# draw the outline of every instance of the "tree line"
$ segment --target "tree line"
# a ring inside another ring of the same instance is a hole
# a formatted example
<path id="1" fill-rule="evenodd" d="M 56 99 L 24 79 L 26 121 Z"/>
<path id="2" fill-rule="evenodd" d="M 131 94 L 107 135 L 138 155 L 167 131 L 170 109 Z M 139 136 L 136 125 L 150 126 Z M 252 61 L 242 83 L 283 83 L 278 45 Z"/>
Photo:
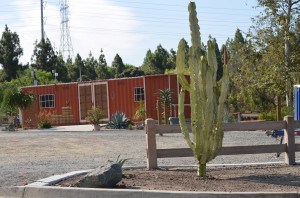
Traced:
<path id="1" fill-rule="evenodd" d="M 39 84 L 47 84 L 52 82 L 51 74 L 58 73 L 57 81 L 62 82 L 69 82 L 97 80 L 113 78 L 132 77 L 153 74 L 164 74 L 166 69 L 175 69 L 176 52 L 172 49 L 168 51 L 159 44 L 154 52 L 148 50 L 143 64 L 139 67 L 129 64 L 125 64 L 119 54 L 116 54 L 110 66 L 107 63 L 103 49 L 100 49 L 100 54 L 98 58 L 95 58 L 91 52 L 85 60 L 78 53 L 74 59 L 69 58 L 66 60 L 53 48 L 51 41 L 47 38 L 39 42 L 35 41 L 33 53 L 30 64 L 23 65 L 18 62 L 23 53 L 18 34 L 10 30 L 7 25 L 6 25 L 0 41 L 0 63 L 2 67 L 0 71 L 0 82 L 10 81 L 30 74 L 29 70 L 37 69 L 39 73 L 36 77 L 42 77 L 38 80 Z M 46 76 L 49 81 L 45 81 L 45 74 Z"/>
<path id="2" fill-rule="evenodd" d="M 258 7 L 263 9 L 260 15 L 253 18 L 253 23 L 248 32 L 243 32 L 237 28 L 234 38 L 228 38 L 226 42 L 219 46 L 216 39 L 210 36 L 209 39 L 213 41 L 217 58 L 218 71 L 217 78 L 221 79 L 224 60 L 223 53 L 227 54 L 227 63 L 230 70 L 230 92 L 227 104 L 228 112 L 234 112 L 253 111 L 274 113 L 276 106 L 286 106 L 285 113 L 292 113 L 292 88 L 299 78 L 300 66 L 300 24 L 299 20 L 300 2 L 296 0 L 285 0 L 281 1 L 267 0 L 258 0 Z M 3 99 L 5 91 L 9 86 L 11 90 L 19 86 L 33 85 L 33 68 L 37 68 L 36 75 L 38 84 L 44 84 L 55 83 L 53 72 L 58 74 L 56 82 L 69 82 L 128 77 L 169 73 L 175 73 L 176 51 L 172 49 L 168 50 L 159 44 L 154 51 L 148 50 L 141 66 L 136 66 L 129 64 L 124 64 L 120 55 L 116 54 L 113 61 L 109 66 L 106 60 L 104 51 L 100 49 L 100 55 L 96 59 L 91 52 L 85 60 L 78 54 L 72 59 L 64 60 L 60 53 L 56 52 L 48 38 L 35 43 L 31 64 L 21 65 L 19 59 L 23 53 L 18 34 L 5 26 L 0 42 L 0 63 L 2 67 L 0 71 L 0 103 Z M 188 68 L 189 45 L 186 41 L 186 59 Z M 201 49 L 205 54 L 208 48 L 202 43 Z"/>

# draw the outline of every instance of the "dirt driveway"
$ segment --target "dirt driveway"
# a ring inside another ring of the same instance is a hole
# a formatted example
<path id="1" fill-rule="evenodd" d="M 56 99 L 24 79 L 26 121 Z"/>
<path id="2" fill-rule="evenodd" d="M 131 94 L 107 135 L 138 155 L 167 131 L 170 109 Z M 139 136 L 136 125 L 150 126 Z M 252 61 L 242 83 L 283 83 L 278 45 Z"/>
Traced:
<path id="1" fill-rule="evenodd" d="M 145 132 L 141 130 L 104 130 L 99 132 L 72 132 L 50 131 L 24 131 L 8 132 L 0 131 L 0 186 L 11 186 L 22 185 L 33 182 L 39 179 L 51 176 L 55 174 L 60 174 L 72 171 L 90 169 L 94 168 L 110 160 L 115 161 L 118 155 L 125 159 L 129 159 L 125 166 L 146 166 L 146 143 Z M 225 133 L 224 145 L 267 144 L 275 143 L 275 140 L 261 133 L 233 132 Z M 273 153 L 263 155 L 225 156 L 218 156 L 212 163 L 222 164 L 228 163 L 270 162 L 283 161 L 283 157 L 275 158 Z M 180 134 L 169 134 L 157 138 L 159 148 L 168 147 L 186 147 L 186 144 Z M 175 158 L 173 159 L 159 159 L 159 165 L 195 165 L 194 158 Z"/>

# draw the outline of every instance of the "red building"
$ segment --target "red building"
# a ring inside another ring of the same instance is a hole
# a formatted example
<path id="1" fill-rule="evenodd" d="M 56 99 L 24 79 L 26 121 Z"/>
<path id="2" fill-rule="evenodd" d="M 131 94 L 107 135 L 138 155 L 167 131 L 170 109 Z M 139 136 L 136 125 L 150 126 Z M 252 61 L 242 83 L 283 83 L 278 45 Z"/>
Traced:
<path id="1" fill-rule="evenodd" d="M 147 113 L 147 117 L 150 118 L 157 119 L 157 109 L 156 105 L 158 97 L 158 93 L 159 89 L 167 89 L 171 90 L 172 96 L 172 116 L 177 116 L 177 111 L 179 87 L 176 75 L 154 75 L 152 76 L 146 76 L 127 78 L 102 80 L 83 82 L 68 83 L 36 86 L 22 87 L 23 91 L 37 95 L 37 100 L 30 108 L 26 109 L 23 116 L 24 123 L 35 128 L 40 119 L 46 118 L 51 120 L 53 125 L 60 125 L 81 124 L 86 123 L 85 118 L 87 114 L 87 111 L 93 107 L 100 107 L 103 111 L 105 115 L 104 121 L 108 121 L 113 114 L 118 111 L 124 112 L 131 120 L 133 116 L 138 108 L 140 100 L 143 100 Z M 190 109 L 188 96 L 186 102 L 187 104 L 186 109 L 187 115 L 189 115 Z"/>

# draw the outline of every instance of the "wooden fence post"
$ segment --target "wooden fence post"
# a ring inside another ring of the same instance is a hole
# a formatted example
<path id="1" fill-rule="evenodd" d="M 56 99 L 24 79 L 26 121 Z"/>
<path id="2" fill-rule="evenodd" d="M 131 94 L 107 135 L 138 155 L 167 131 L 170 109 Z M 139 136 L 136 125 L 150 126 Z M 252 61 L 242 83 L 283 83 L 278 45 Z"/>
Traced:
<path id="1" fill-rule="evenodd" d="M 157 168 L 157 155 L 156 138 L 156 133 L 154 129 L 155 127 L 156 121 L 152 119 L 146 119 L 145 124 L 146 122 L 146 132 L 147 150 L 147 168 L 150 169 L 148 170 Z"/>
<path id="2" fill-rule="evenodd" d="M 285 116 L 284 119 L 285 120 L 287 124 L 286 123 L 286 127 L 284 130 L 284 143 L 286 143 L 287 151 L 286 149 L 285 156 L 285 163 L 289 165 L 294 165 L 295 163 L 295 150 L 296 150 L 295 146 L 295 142 L 294 125 L 294 118 L 291 116 Z"/>

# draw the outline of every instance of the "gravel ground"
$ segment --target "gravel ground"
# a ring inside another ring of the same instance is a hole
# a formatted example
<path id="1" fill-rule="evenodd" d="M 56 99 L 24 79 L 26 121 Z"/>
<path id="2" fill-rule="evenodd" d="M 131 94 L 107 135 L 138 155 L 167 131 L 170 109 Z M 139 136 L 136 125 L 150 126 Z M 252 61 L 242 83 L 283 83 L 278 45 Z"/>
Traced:
<path id="1" fill-rule="evenodd" d="M 94 168 L 110 160 L 115 161 L 119 154 L 122 159 L 129 159 L 125 165 L 128 166 L 146 166 L 146 143 L 145 132 L 142 130 L 103 130 L 99 132 L 75 132 L 41 131 L 22 131 L 10 132 L 0 131 L 0 187 L 9 186 L 24 185 L 35 181 L 39 179 L 72 171 Z M 279 143 L 273 138 L 267 137 L 264 132 L 255 131 L 257 132 L 225 132 L 224 145 L 243 145 L 270 144 Z M 283 161 L 283 154 L 277 159 L 274 154 L 260 154 L 256 155 L 220 156 L 215 158 L 210 164 L 229 164 L 242 163 L 265 162 L 274 162 Z M 186 147 L 186 144 L 181 134 L 166 134 L 163 136 L 157 136 L 157 148 L 173 148 Z M 186 158 L 158 159 L 158 165 L 195 165 L 194 159 L 190 157 Z M 300 153 L 297 153 L 296 160 L 300 159 Z M 296 142 L 300 144 L 300 139 L 296 136 Z"/>

